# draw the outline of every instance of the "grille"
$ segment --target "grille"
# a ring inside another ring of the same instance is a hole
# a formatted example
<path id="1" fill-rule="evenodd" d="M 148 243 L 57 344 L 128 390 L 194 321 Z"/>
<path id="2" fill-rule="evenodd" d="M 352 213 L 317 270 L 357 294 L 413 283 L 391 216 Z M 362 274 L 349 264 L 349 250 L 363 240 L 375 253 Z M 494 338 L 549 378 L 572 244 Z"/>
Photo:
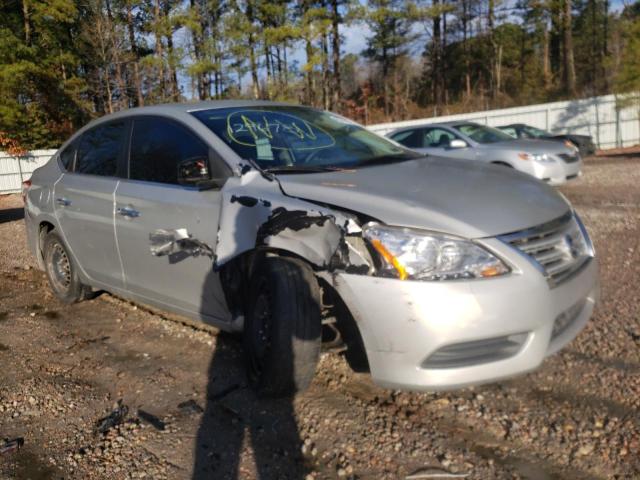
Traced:
<path id="1" fill-rule="evenodd" d="M 558 157 L 562 159 L 565 163 L 573 163 L 578 162 L 579 158 L 578 154 L 558 154 Z"/>
<path id="2" fill-rule="evenodd" d="M 592 248 L 584 230 L 576 216 L 568 214 L 558 219 L 535 228 L 500 237 L 505 241 L 525 254 L 535 261 L 540 270 L 544 273 L 552 287 L 556 286 L 567 280 L 585 266 L 594 254 Z"/>

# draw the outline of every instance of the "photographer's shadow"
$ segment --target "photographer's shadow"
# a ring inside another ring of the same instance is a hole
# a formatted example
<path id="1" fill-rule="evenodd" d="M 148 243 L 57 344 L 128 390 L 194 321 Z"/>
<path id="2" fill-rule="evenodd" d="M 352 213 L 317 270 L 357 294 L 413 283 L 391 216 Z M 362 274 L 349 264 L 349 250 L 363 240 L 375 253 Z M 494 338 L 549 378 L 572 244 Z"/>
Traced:
<path id="1" fill-rule="evenodd" d="M 242 340 L 237 336 L 221 333 L 218 337 L 208 373 L 207 401 L 196 438 L 193 480 L 231 480 L 249 478 L 264 480 L 304 479 L 308 472 L 301 451 L 301 442 L 291 398 L 275 399 L 261 399 L 248 387 L 243 360 Z M 212 271 L 210 281 L 217 282 Z M 204 291 L 210 290 L 206 284 Z"/>

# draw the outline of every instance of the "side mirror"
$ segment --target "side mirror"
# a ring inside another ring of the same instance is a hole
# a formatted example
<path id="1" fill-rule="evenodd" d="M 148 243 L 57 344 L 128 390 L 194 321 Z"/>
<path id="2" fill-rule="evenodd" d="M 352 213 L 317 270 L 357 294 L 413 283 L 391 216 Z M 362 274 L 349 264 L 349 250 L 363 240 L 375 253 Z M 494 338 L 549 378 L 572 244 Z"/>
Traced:
<path id="1" fill-rule="evenodd" d="M 457 149 L 464 148 L 468 147 L 468 145 L 464 140 L 458 139 L 454 139 L 450 141 L 449 147 L 452 149 Z"/>
<path id="2" fill-rule="evenodd" d="M 178 183 L 182 185 L 188 185 L 195 186 L 211 180 L 211 175 L 210 175 L 208 159 L 205 157 L 195 157 L 181 161 L 178 165 Z"/>

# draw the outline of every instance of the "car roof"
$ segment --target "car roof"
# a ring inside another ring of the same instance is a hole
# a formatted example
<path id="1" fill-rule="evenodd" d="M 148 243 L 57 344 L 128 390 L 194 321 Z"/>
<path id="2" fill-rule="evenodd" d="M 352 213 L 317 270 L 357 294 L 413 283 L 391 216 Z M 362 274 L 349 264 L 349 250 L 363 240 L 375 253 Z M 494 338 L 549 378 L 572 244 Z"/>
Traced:
<path id="1" fill-rule="evenodd" d="M 463 124 L 474 123 L 476 122 L 461 120 L 455 120 L 453 121 L 440 122 L 437 124 L 441 125 L 453 127 L 453 126 L 457 126 Z"/>
<path id="2" fill-rule="evenodd" d="M 156 115 L 168 117 L 181 117 L 185 121 L 185 117 L 190 117 L 189 113 L 204 110 L 240 107 L 275 106 L 285 106 L 289 107 L 300 106 L 294 104 L 261 100 L 216 100 L 192 102 L 172 103 L 160 104 L 126 109 L 99 117 L 92 120 L 79 129 L 65 142 L 61 146 L 59 150 L 65 149 L 68 144 L 88 130 L 98 125 L 120 119 L 128 119 L 134 116 L 145 115 Z"/>
<path id="3" fill-rule="evenodd" d="M 432 122 L 401 127 L 400 127 L 389 132 L 386 135 L 394 134 L 399 133 L 417 128 L 438 127 L 455 127 L 461 125 L 467 125 L 471 124 L 476 125 L 483 125 L 476 122 L 471 121 L 459 120 L 454 121 L 438 122 Z"/>
<path id="4" fill-rule="evenodd" d="M 183 117 L 191 112 L 213 109 L 266 106 L 288 106 L 286 107 L 301 106 L 288 103 L 262 100 L 212 100 L 206 101 L 175 103 L 170 103 L 130 108 L 122 110 L 93 119 L 75 132 L 72 138 L 82 134 L 83 132 L 100 124 L 119 119 L 127 119 L 133 116 L 144 115 L 156 115 L 168 117 Z"/>
<path id="5" fill-rule="evenodd" d="M 439 122 L 430 124 L 428 124 L 432 126 L 434 125 L 439 126 L 454 127 L 462 125 L 472 125 L 487 126 L 478 122 L 470 120 L 453 120 L 451 121 Z"/>
<path id="6" fill-rule="evenodd" d="M 209 100 L 200 102 L 165 103 L 143 107 L 136 107 L 118 111 L 95 119 L 88 123 L 85 127 L 112 120 L 138 115 L 161 115 L 166 116 L 181 115 L 202 110 L 210 110 L 218 108 L 267 107 L 295 107 L 304 105 L 295 105 L 290 103 L 278 102 L 274 102 L 267 100 Z"/>
<path id="7" fill-rule="evenodd" d="M 169 103 L 138 107 L 123 110 L 101 117 L 101 118 L 115 118 L 123 116 L 145 114 L 159 114 L 186 113 L 211 109 L 265 106 L 297 106 L 289 103 L 261 100 L 212 100 L 208 101 L 191 102 L 175 103 Z"/>

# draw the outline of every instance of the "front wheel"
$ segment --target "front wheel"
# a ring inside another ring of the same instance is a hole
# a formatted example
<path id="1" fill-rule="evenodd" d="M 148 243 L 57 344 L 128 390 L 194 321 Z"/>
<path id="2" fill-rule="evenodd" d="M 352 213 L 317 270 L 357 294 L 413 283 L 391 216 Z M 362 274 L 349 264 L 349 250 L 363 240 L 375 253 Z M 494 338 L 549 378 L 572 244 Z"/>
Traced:
<path id="1" fill-rule="evenodd" d="M 252 275 L 249 299 L 245 317 L 244 340 L 247 374 L 250 385 L 259 395 L 273 397 L 287 396 L 306 389 L 312 381 L 320 353 L 321 339 L 321 296 L 318 283 L 310 267 L 301 261 L 282 257 L 268 257 L 261 260 Z"/>
<path id="2" fill-rule="evenodd" d="M 91 291 L 90 287 L 83 285 L 80 280 L 77 273 L 76 268 L 68 251 L 61 239 L 55 231 L 50 231 L 45 238 L 43 248 L 43 256 L 45 264 L 45 269 L 51 289 L 57 298 L 63 302 L 68 304 L 87 299 Z"/>

